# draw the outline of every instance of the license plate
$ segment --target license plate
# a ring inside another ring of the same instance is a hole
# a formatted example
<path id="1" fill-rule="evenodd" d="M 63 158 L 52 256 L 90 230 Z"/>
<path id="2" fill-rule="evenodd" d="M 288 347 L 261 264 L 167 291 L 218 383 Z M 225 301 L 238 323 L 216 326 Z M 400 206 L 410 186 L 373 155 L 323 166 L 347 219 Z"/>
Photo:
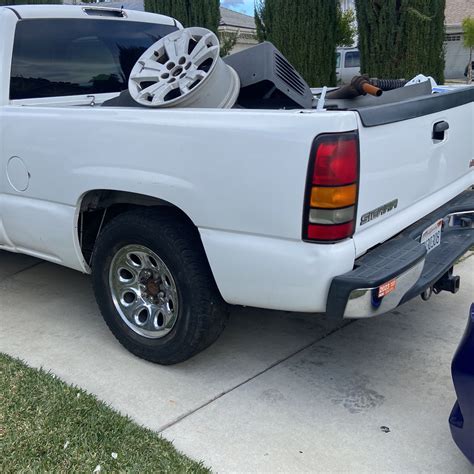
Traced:
<path id="1" fill-rule="evenodd" d="M 424 231 L 421 237 L 420 243 L 424 244 L 426 248 L 428 253 L 429 253 L 441 244 L 441 234 L 443 222 L 442 218 L 429 227 Z"/>

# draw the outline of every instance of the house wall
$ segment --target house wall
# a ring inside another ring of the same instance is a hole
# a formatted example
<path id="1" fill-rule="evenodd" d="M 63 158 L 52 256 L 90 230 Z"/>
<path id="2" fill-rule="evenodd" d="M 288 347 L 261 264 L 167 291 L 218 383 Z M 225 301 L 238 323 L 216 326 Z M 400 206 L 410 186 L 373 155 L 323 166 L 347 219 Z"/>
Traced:
<path id="1" fill-rule="evenodd" d="M 257 44 L 256 33 L 254 30 L 249 30 L 235 27 L 231 26 L 219 26 L 219 32 L 233 34 L 237 34 L 237 41 L 230 53 L 235 53 L 241 51 Z"/>
<path id="2" fill-rule="evenodd" d="M 463 46 L 463 40 L 462 29 L 459 27 L 448 27 L 446 32 L 445 51 L 445 79 L 465 79 L 464 72 L 469 60 L 469 50 Z"/>
<path id="3" fill-rule="evenodd" d="M 474 18 L 474 0 L 446 0 L 445 20 L 446 24 L 445 58 L 446 62 L 445 69 L 445 77 L 448 79 L 465 79 L 464 74 L 465 69 L 469 61 L 469 50 L 463 46 L 462 23 L 463 19 L 470 16 Z"/>

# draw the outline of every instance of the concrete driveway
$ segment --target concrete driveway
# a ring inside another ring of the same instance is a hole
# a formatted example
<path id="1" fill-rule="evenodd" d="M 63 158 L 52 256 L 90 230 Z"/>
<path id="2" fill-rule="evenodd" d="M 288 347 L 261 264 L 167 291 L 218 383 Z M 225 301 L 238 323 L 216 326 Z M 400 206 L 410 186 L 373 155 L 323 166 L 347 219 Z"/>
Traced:
<path id="1" fill-rule="evenodd" d="M 173 441 L 178 449 L 218 471 L 289 472 L 302 471 L 391 471 L 472 472 L 472 468 L 464 459 L 451 440 L 447 421 L 454 397 L 450 374 L 450 361 L 465 327 L 469 305 L 474 298 L 474 257 L 468 258 L 456 268 L 463 280 L 459 295 L 442 294 L 424 303 L 418 298 L 388 315 L 376 319 L 353 322 L 332 321 L 320 315 L 306 315 L 239 308 L 234 309 L 228 329 L 215 345 L 190 361 L 173 367 L 162 367 L 134 358 L 117 343 L 102 321 L 93 299 L 88 277 L 75 272 L 26 257 L 0 252 L 0 351 L 19 357 L 32 366 L 48 368 L 64 380 L 84 388 L 142 424 L 160 432 Z"/>

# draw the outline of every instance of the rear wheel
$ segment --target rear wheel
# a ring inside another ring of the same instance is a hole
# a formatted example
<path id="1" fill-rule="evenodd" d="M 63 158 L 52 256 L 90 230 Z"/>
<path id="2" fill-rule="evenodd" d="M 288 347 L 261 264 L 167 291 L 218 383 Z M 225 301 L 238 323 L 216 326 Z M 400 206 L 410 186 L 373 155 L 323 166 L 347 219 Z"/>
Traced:
<path id="1" fill-rule="evenodd" d="M 219 293 L 209 267 L 197 230 L 183 218 L 165 208 L 159 211 L 153 209 L 122 214 L 109 223 L 100 235 L 93 254 L 92 264 L 94 292 L 104 319 L 115 336 L 129 351 L 142 358 L 162 364 L 173 364 L 186 360 L 212 344 L 224 329 L 228 314 L 228 310 Z"/>

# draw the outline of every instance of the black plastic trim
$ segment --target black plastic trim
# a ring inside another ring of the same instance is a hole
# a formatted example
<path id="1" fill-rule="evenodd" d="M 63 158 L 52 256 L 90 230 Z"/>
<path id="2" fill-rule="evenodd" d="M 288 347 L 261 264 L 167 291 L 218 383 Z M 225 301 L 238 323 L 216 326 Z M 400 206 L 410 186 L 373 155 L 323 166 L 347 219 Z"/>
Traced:
<path id="1" fill-rule="evenodd" d="M 407 120 L 432 114 L 474 102 L 474 87 L 467 87 L 460 90 L 441 93 L 428 96 L 411 99 L 395 103 L 368 107 L 350 109 L 358 112 L 364 127 L 373 127 Z"/>

